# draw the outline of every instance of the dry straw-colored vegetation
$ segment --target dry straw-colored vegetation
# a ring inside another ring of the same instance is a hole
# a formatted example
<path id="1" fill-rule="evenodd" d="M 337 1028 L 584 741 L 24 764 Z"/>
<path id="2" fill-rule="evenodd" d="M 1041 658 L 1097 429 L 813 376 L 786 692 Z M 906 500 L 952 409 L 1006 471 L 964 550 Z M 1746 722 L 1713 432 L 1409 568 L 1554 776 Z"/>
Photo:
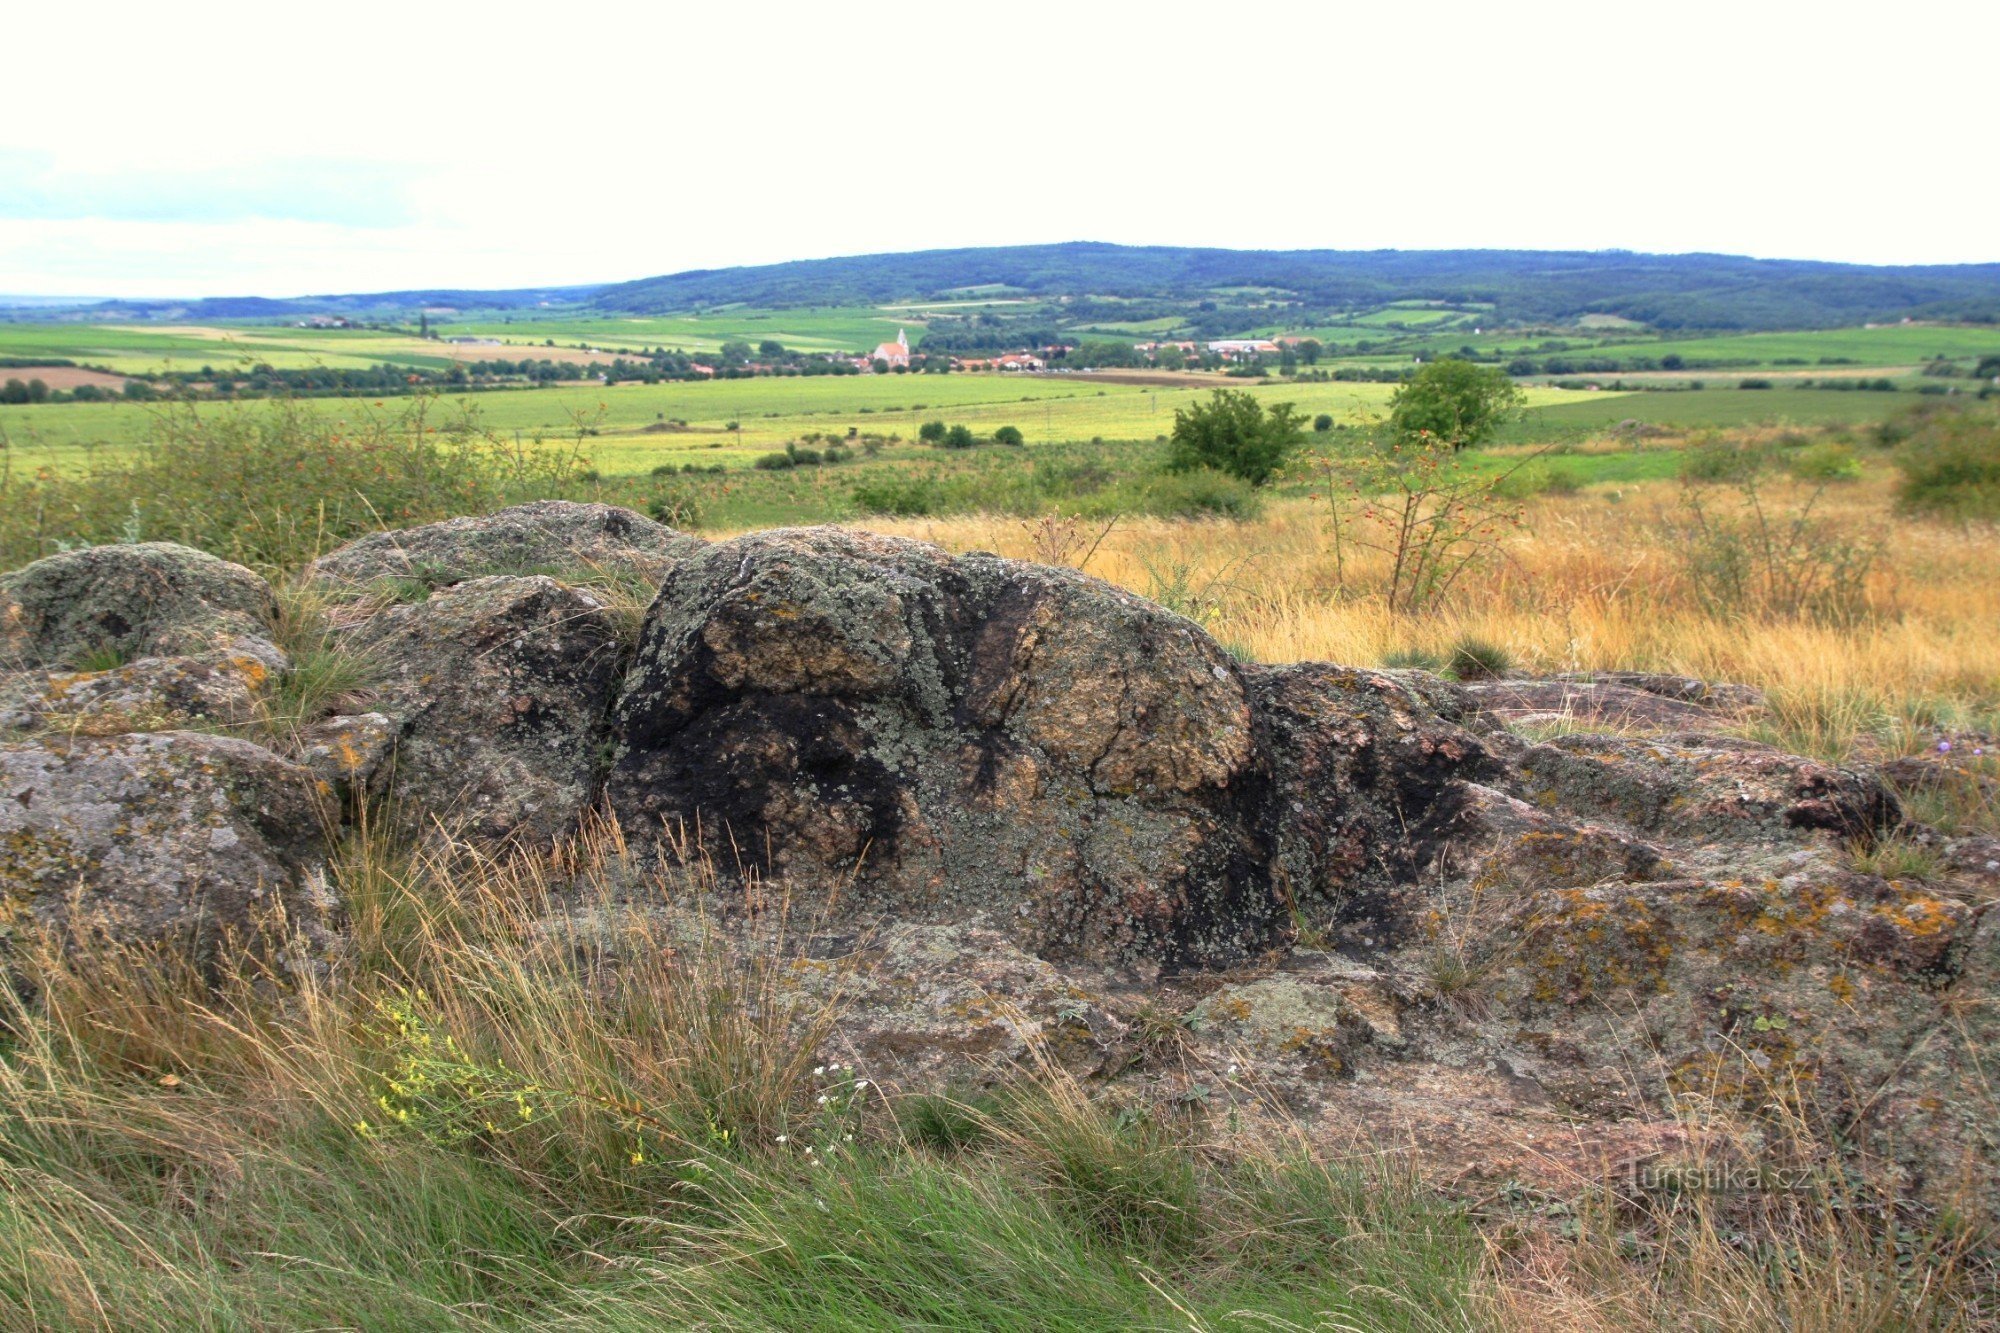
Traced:
<path id="1" fill-rule="evenodd" d="M 1455 646 L 1470 639 L 1496 645 L 1521 669 L 1532 671 L 1640 669 L 1755 684 L 1772 697 L 1771 738 L 1811 753 L 1844 755 L 1854 748 L 1918 745 L 1936 729 L 1978 726 L 1999 711 L 2000 527 L 1907 516 L 1896 510 L 1893 474 L 1880 467 L 1862 479 L 1833 487 L 1785 478 L 1764 482 L 1758 498 L 1767 511 L 1789 518 L 1814 503 L 1809 519 L 1821 545 L 1794 557 L 1798 565 L 1820 560 L 1827 546 L 1871 548 L 1871 559 L 1844 567 L 1841 614 L 1760 602 L 1758 589 L 1732 607 L 1705 593 L 1690 550 L 1688 494 L 1680 481 L 1660 480 L 1523 500 L 1521 526 L 1504 533 L 1492 558 L 1459 580 L 1448 599 L 1418 615 L 1393 612 L 1384 593 L 1391 559 L 1379 550 L 1350 549 L 1339 577 L 1324 503 L 1303 497 L 1275 501 L 1260 518 L 1239 523 L 1122 519 L 1091 551 L 1086 570 L 1188 613 L 1232 649 L 1261 661 L 1323 660 L 1350 663 L 1448 662 Z M 869 521 L 871 529 L 1029 558 L 1050 548 L 1047 539 L 1011 517 Z M 1713 522 L 1738 522 L 1748 510 L 1740 490 L 1725 486 L 1697 491 Z"/>

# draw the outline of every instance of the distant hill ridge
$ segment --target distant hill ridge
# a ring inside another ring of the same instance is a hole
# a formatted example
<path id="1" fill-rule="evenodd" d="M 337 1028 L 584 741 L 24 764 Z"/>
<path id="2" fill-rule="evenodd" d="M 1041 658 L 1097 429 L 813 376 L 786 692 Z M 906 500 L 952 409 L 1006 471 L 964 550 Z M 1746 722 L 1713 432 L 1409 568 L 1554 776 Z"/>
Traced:
<path id="1" fill-rule="evenodd" d="M 1703 254 L 1656 255 L 1621 251 L 1407 250 L 1246 250 L 1069 242 L 864 255 L 677 273 L 609 285 L 477 291 L 443 289 L 278 299 L 220 298 L 174 302 L 108 302 L 67 312 L 70 317 L 209 319 L 406 311 L 427 305 L 486 310 L 558 306 L 579 313 L 664 314 L 732 304 L 772 307 L 824 306 L 932 299 L 968 289 L 1003 288 L 1028 296 L 1140 297 L 1195 301 L 1226 288 L 1272 288 L 1310 309 L 1334 310 L 1418 299 L 1491 305 L 1495 322 L 1559 322 L 1590 314 L 1613 315 L 1667 329 L 1756 329 L 1828 327 L 1902 318 L 2000 322 L 2000 263 L 1893 267 Z"/>

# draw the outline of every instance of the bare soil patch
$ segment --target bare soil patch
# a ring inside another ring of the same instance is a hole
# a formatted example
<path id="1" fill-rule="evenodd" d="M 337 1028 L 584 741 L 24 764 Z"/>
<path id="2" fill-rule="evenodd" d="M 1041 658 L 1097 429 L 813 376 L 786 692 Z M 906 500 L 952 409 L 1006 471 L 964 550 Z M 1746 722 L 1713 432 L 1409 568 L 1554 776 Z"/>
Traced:
<path id="1" fill-rule="evenodd" d="M 10 379 L 30 380 L 40 379 L 52 390 L 70 390 L 86 384 L 119 392 L 130 377 L 78 367 L 39 366 L 35 367 L 0 367 L 0 382 Z"/>

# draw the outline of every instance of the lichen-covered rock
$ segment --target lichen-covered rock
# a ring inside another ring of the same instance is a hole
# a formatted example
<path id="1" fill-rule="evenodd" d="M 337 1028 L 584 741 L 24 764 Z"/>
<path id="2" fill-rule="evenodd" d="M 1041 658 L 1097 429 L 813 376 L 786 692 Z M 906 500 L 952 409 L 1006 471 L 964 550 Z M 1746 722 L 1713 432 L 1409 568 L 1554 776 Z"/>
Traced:
<path id="1" fill-rule="evenodd" d="M 329 716 L 298 729 L 291 747 L 297 760 L 322 780 L 344 802 L 381 793 L 401 729 L 389 716 L 378 712 Z"/>
<path id="2" fill-rule="evenodd" d="M 248 741 L 198 733 L 164 732 L 105 738 L 58 739 L 0 745 L 0 901 L 11 933 L 29 927 L 61 936 L 101 934 L 119 942 L 172 943 L 199 957 L 225 936 L 265 936 L 319 950 L 339 912 L 324 876 L 325 795 L 311 773 Z"/>
<path id="3" fill-rule="evenodd" d="M 309 573 L 320 580 L 350 583 L 412 578 L 435 587 L 482 576 L 539 574 L 632 577 L 656 584 L 675 564 L 702 546 L 702 540 L 676 532 L 633 511 L 603 504 L 547 500 L 528 503 L 486 515 L 456 518 L 420 527 L 367 535 L 314 561 Z"/>
<path id="4" fill-rule="evenodd" d="M 1459 724 L 1465 704 L 1451 686 L 1426 674 L 1368 671 L 1317 664 L 1245 670 L 1256 723 L 1257 766 L 1267 794 L 1259 813 L 1270 862 L 1289 901 L 1331 922 L 1345 937 L 1366 945 L 1395 932 L 1404 914 L 1392 900 L 1397 887 L 1406 885 L 1435 858 L 1468 797 L 1467 779 L 1499 772 L 1481 740 Z"/>
<path id="5" fill-rule="evenodd" d="M 1512 725 L 1584 725 L 1647 730 L 1695 731 L 1738 723 L 1747 705 L 1735 695 L 1705 695 L 1689 690 L 1670 690 L 1681 678 L 1669 678 L 1652 690 L 1625 681 L 1560 677 L 1549 679 L 1509 678 L 1468 682 L 1461 687 L 1481 712 Z"/>
<path id="6" fill-rule="evenodd" d="M 626 653 L 616 619 L 599 599 L 544 577 L 482 577 L 434 593 L 424 602 L 389 607 L 349 630 L 346 642 L 375 666 L 371 708 L 395 723 L 395 811 L 407 826 L 485 840 L 554 837 L 569 829 L 594 798 L 605 744 L 605 720 Z M 365 748 L 357 753 L 358 767 L 368 767 Z"/>
<path id="7" fill-rule="evenodd" d="M 1467 784 L 1463 803 L 1451 830 L 1452 839 L 1445 868 L 1463 878 L 1468 887 L 1485 892 L 1527 891 L 1549 887 L 1585 887 L 1616 881 L 1641 881 L 1664 876 L 1672 865 L 1659 848 L 1602 825 L 1569 821 L 1484 784 Z"/>
<path id="8" fill-rule="evenodd" d="M 1795 838 L 1824 830 L 1846 838 L 1866 838 L 1893 826 L 1901 818 L 1899 805 L 1877 774 L 1824 764 L 1751 741 L 1694 732 L 1649 738 L 1588 734 L 1564 736 L 1528 749 L 1515 764 L 1527 798 L 1544 807 L 1594 812 L 1644 831 L 1667 831 L 1683 839 L 1737 841 Z"/>
<path id="9" fill-rule="evenodd" d="M 1345 988 L 1324 978 L 1283 973 L 1224 987 L 1203 999 L 1192 1011 L 1192 1027 L 1204 1037 L 1262 1066 L 1258 1075 L 1267 1081 L 1280 1072 L 1270 1065 L 1290 1066 L 1309 1076 L 1322 1079 L 1348 1074 L 1358 1051 L 1376 1041 L 1378 1031 L 1393 1035 L 1397 1030 L 1389 1008 L 1377 1006 L 1379 1018 L 1371 1020 L 1368 1012 L 1348 999 Z"/>
<path id="10" fill-rule="evenodd" d="M 97 664 L 95 659 L 198 655 L 218 651 L 255 656 L 275 669 L 283 661 L 268 641 L 276 611 L 275 595 L 269 584 L 251 570 L 190 548 L 166 542 L 91 547 L 59 553 L 0 576 L 0 669 L 75 668 Z"/>
<path id="11" fill-rule="evenodd" d="M 1104 978 L 1085 970 L 1056 968 L 994 930 L 945 924 L 902 923 L 854 947 L 823 957 L 800 957 L 786 967 L 787 988 L 810 999 L 814 1013 L 830 1006 L 836 1012 L 832 1048 L 870 1077 L 893 1079 L 900 1086 L 939 1089 L 1007 1078 L 1035 1052 L 1081 1077 L 1110 1072 L 1123 1060 L 1126 1026 L 1108 1010 Z"/>
<path id="12" fill-rule="evenodd" d="M 986 556 L 955 558 L 921 543 L 825 529 L 768 532 L 710 546 L 672 571 L 653 607 L 619 704 L 609 802 L 634 840 L 656 840 L 664 827 L 701 833 L 711 857 L 903 917 L 982 917 L 1047 954 L 1183 964 L 1243 956 L 1281 940 L 1289 926 L 1246 814 L 1252 735 L 1249 705 L 1233 663 L 1197 626 L 1089 577 Z"/>
<path id="13" fill-rule="evenodd" d="M 254 720 L 259 702 L 285 663 L 274 648 L 268 653 L 219 651 L 179 657 L 149 657 L 102 671 L 25 671 L 0 674 L 0 733 L 48 730 L 90 735 L 209 726 L 242 726 Z"/>

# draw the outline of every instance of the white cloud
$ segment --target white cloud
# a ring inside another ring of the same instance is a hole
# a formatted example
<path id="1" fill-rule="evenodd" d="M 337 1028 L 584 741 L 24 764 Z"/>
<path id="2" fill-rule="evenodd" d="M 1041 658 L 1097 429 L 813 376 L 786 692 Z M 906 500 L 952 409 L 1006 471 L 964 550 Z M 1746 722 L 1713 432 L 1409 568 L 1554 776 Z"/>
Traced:
<path id="1" fill-rule="evenodd" d="M 0 291 L 267 294 L 422 286 L 534 285 L 619 279 L 688 268 L 862 251 L 1066 239 L 1272 247 L 1478 246 L 1700 250 L 1885 262 L 2000 260 L 1991 220 L 2000 189 L 1982 163 L 1984 59 L 2000 29 L 1992 5 L 1931 5 L 1920 25 L 1884 16 L 1855 24 L 1781 5 L 1516 5 L 1171 7 L 1156 2 L 1039 9 L 939 6 L 867 11 L 832 5 L 542 7 L 452 4 L 103 6 L 87 43 L 51 6 L 9 18 L 10 46 L 51 55 L 12 66 L 0 93 L 0 162 L 33 160 L 36 173 L 0 171 Z"/>

